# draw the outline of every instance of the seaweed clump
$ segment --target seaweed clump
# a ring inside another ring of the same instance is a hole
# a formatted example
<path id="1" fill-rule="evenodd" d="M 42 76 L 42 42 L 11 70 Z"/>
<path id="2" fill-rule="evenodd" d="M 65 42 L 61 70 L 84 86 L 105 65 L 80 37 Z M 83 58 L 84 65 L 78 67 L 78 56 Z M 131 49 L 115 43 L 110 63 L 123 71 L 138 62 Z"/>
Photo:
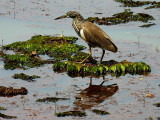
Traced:
<path id="1" fill-rule="evenodd" d="M 151 70 L 150 66 L 143 62 L 132 62 L 124 61 L 117 63 L 119 62 L 113 62 L 113 64 L 110 64 L 110 62 L 104 62 L 100 65 L 94 64 L 81 64 L 70 61 L 65 61 L 61 62 L 58 62 L 54 64 L 53 65 L 53 70 L 58 72 L 61 71 L 68 71 L 66 72 L 70 75 L 81 76 L 86 76 L 91 75 L 91 74 L 95 76 L 104 75 L 108 73 L 109 73 L 113 76 L 117 76 L 124 75 L 128 73 L 133 75 L 136 74 L 145 74 L 151 71 Z"/>
<path id="2" fill-rule="evenodd" d="M 39 67 L 43 65 L 45 63 L 41 60 L 35 59 L 30 56 L 26 54 L 22 55 L 21 54 L 17 54 L 15 55 L 3 55 L 2 57 L 4 61 L 5 65 L 4 63 L 4 67 L 7 71 L 9 69 L 13 70 L 17 68 L 22 69 L 27 69 L 35 67 Z"/>
<path id="3" fill-rule="evenodd" d="M 95 109 L 91 111 L 97 114 L 103 115 L 107 115 L 111 113 L 101 110 Z"/>
<path id="4" fill-rule="evenodd" d="M 0 117 L 7 119 L 18 118 L 15 116 L 11 116 L 0 113 Z"/>
<path id="5" fill-rule="evenodd" d="M 0 86 L 0 96 L 9 97 L 17 95 L 25 95 L 29 92 L 28 91 L 26 88 L 22 87 L 19 89 L 11 87 L 7 87 L 9 88 L 2 86 Z"/>
<path id="6" fill-rule="evenodd" d="M 150 23 L 152 24 L 146 24 L 138 27 L 150 27 L 157 24 L 153 23 Z"/>
<path id="7" fill-rule="evenodd" d="M 0 110 L 6 110 L 6 108 L 2 107 L 0 107 Z"/>
<path id="8" fill-rule="evenodd" d="M 158 103 L 152 104 L 155 105 L 156 107 L 160 107 L 160 102 Z"/>
<path id="9" fill-rule="evenodd" d="M 15 79 L 21 79 L 29 82 L 33 82 L 36 81 L 32 79 L 40 78 L 40 76 L 38 76 L 34 75 L 30 76 L 23 73 L 19 73 L 21 74 L 14 74 L 12 77 Z"/>
<path id="10" fill-rule="evenodd" d="M 123 4 L 122 6 L 125 7 L 138 7 L 146 5 L 150 5 L 151 6 L 144 8 L 147 9 L 156 8 L 160 8 L 160 2 L 152 1 L 141 1 L 127 0 L 116 0 L 114 1 L 119 2 Z"/>
<path id="11" fill-rule="evenodd" d="M 133 14 L 132 10 L 131 12 L 130 9 L 125 9 L 125 11 L 120 13 L 115 14 L 111 17 L 104 17 L 100 18 L 96 17 L 91 17 L 87 18 L 88 21 L 98 23 L 96 24 L 103 25 L 115 25 L 123 23 L 127 23 L 131 21 L 138 21 L 145 22 L 145 23 L 149 21 L 150 20 L 154 20 L 153 16 L 149 15 L 150 14 L 141 13 Z"/>
<path id="12" fill-rule="evenodd" d="M 65 112 L 62 112 L 54 114 L 58 117 L 72 116 L 75 116 L 82 117 L 86 116 L 86 113 L 81 111 L 69 111 Z"/>
<path id="13" fill-rule="evenodd" d="M 0 113 L 0 117 L 7 119 L 18 118 L 15 116 L 11 116 Z M 6 108 L 2 107 L 0 107 L 0 110 L 6 110 Z"/>
<path id="14" fill-rule="evenodd" d="M 42 99 L 37 99 L 36 102 L 54 102 L 54 103 L 60 100 L 69 100 L 69 98 L 63 98 L 51 97 L 47 97 Z"/>
<path id="15" fill-rule="evenodd" d="M 1 48 L 4 50 L 12 50 L 17 54 L 13 55 L 3 54 L 0 56 L 3 58 L 5 65 L 4 63 L 4 68 L 6 69 L 10 69 L 12 70 L 17 68 L 26 69 L 32 68 L 35 67 L 39 67 L 47 63 L 52 63 L 55 61 L 68 60 L 72 55 L 77 53 L 80 51 L 85 49 L 87 47 L 83 47 L 85 46 L 75 44 L 78 38 L 74 37 L 61 37 L 51 36 L 47 36 L 35 35 L 37 36 L 33 36 L 30 40 L 21 42 L 23 41 L 21 41 L 12 43 L 13 44 L 6 45 Z M 40 60 L 42 59 L 38 56 L 41 55 L 47 55 L 52 58 L 52 60 L 53 62 L 45 60 Z"/>

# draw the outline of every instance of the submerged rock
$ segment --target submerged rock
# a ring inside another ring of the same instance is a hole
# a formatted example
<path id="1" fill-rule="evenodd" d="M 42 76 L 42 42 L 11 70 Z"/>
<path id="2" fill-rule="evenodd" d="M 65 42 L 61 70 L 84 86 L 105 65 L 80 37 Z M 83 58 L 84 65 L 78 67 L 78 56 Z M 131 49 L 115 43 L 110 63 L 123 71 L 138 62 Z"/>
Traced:
<path id="1" fill-rule="evenodd" d="M 2 86 L 0 86 L 0 96 L 7 97 L 15 96 L 16 95 L 25 95 L 29 92 L 28 91 L 26 88 L 22 87 L 19 89 L 11 87 L 7 87 L 9 88 Z"/>
<path id="2" fill-rule="evenodd" d="M 160 101 L 159 103 L 154 103 L 153 105 L 157 106 L 155 107 L 160 107 Z"/>
<path id="3" fill-rule="evenodd" d="M 0 117 L 7 119 L 9 119 L 18 118 L 15 116 L 11 116 L 0 113 Z"/>
<path id="4" fill-rule="evenodd" d="M 152 24 L 146 24 L 138 27 L 149 27 L 157 24 L 153 23 L 150 23 Z"/>
<path id="5" fill-rule="evenodd" d="M 75 116 L 82 117 L 86 116 L 86 113 L 81 111 L 69 111 L 65 112 L 62 112 L 54 114 L 58 117 L 72 116 Z"/>
<path id="6" fill-rule="evenodd" d="M 97 114 L 104 115 L 106 115 L 111 113 L 101 110 L 95 109 L 91 111 L 95 113 Z"/>
<path id="7" fill-rule="evenodd" d="M 63 98 L 51 97 L 47 97 L 42 99 L 37 99 L 36 102 L 54 102 L 54 103 L 60 100 L 69 100 L 69 98 Z"/>

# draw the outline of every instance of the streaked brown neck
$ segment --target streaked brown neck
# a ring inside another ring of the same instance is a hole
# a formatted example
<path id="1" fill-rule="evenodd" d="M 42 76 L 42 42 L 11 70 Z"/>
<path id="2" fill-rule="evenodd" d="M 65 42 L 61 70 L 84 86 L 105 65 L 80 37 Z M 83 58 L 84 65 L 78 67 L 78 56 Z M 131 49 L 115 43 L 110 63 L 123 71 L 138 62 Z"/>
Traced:
<path id="1" fill-rule="evenodd" d="M 81 28 L 81 23 L 82 25 L 85 21 L 84 18 L 80 15 L 76 16 L 78 17 L 73 18 L 72 25 L 74 28 L 77 34 L 81 37 L 80 35 L 80 31 L 82 27 Z"/>

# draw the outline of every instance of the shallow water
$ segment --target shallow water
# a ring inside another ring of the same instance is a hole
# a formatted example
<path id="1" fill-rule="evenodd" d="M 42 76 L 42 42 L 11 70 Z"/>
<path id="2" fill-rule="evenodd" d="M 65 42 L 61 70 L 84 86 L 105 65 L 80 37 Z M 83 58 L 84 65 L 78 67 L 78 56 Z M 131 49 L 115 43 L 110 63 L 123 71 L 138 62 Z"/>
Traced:
<path id="1" fill-rule="evenodd" d="M 115 54 L 107 51 L 104 57 L 104 60 L 109 60 L 113 59 L 117 61 L 127 60 L 135 62 L 139 61 L 143 61 L 151 66 L 152 72 L 148 75 L 128 75 L 117 77 L 111 77 L 111 75 L 106 75 L 104 80 L 102 77 L 92 79 L 93 84 L 97 85 L 101 84 L 103 80 L 107 81 L 103 85 L 117 84 L 119 88 L 117 92 L 112 96 L 111 96 L 100 103 L 95 103 L 91 108 L 83 110 L 87 113 L 87 117 L 71 117 L 59 118 L 54 115 L 55 112 L 62 112 L 76 109 L 81 110 L 81 107 L 74 104 L 76 100 L 75 98 L 80 92 L 88 87 L 90 82 L 90 77 L 77 77 L 71 78 L 65 73 L 55 73 L 52 68 L 51 64 L 42 67 L 29 69 L 30 70 L 3 70 L 3 61 L 0 61 L 0 84 L 7 87 L 10 86 L 17 88 L 19 88 L 23 86 L 27 88 L 29 92 L 28 95 L 11 97 L 10 98 L 2 97 L 0 99 L 0 106 L 8 108 L 7 110 L 1 112 L 8 115 L 18 116 L 18 120 L 26 119 L 24 120 L 35 119 L 33 120 L 68 119 L 66 120 L 74 119 L 97 119 L 120 120 L 144 120 L 145 118 L 152 117 L 155 119 L 160 116 L 160 110 L 152 104 L 160 101 L 160 87 L 158 86 L 160 83 L 160 52 L 155 50 L 160 48 L 160 22 L 159 9 L 144 10 L 144 7 L 137 8 L 129 8 L 135 12 L 141 12 L 148 13 L 154 16 L 156 20 L 150 21 L 156 23 L 156 25 L 149 28 L 141 28 L 137 26 L 145 24 L 140 22 L 131 22 L 124 24 L 109 26 L 100 26 L 115 42 L 119 49 L 118 53 Z M 53 19 L 68 12 L 66 11 L 73 10 L 80 11 L 85 18 L 92 16 L 110 16 L 116 13 L 124 11 L 125 7 L 119 7 L 120 4 L 113 1 L 95 0 L 82 1 L 82 0 L 77 1 L 71 0 L 66 1 L 62 0 L 56 1 L 51 0 L 41 1 L 38 0 L 32 1 L 15 0 L 15 5 L 13 0 L 8 0 L 4 1 L 0 0 L 0 11 L 3 15 L 0 16 L 0 42 L 2 39 L 4 45 L 17 41 L 22 41 L 30 39 L 34 34 L 50 35 L 61 34 L 62 30 L 64 31 L 64 35 L 68 35 L 77 36 L 71 25 L 71 19 L 66 19 L 55 21 Z M 20 72 L 31 75 L 38 75 L 42 77 L 33 83 L 11 78 L 16 73 L 22 73 Z M 56 104 L 52 103 L 36 103 L 36 99 L 47 97 L 63 97 L 70 98 L 70 100 L 64 101 L 58 101 Z M 97 115 L 91 111 L 96 108 L 97 109 L 106 110 L 112 114 L 105 116 Z M 93 51 L 93 57 L 100 57 L 102 53 L 101 49 L 95 48 Z M 149 93 L 155 94 L 155 98 L 146 98 L 145 95 Z M 87 45 L 80 37 L 76 44 Z M 96 12 L 101 12 L 104 14 L 93 14 Z M 89 52 L 87 48 L 86 52 Z"/>

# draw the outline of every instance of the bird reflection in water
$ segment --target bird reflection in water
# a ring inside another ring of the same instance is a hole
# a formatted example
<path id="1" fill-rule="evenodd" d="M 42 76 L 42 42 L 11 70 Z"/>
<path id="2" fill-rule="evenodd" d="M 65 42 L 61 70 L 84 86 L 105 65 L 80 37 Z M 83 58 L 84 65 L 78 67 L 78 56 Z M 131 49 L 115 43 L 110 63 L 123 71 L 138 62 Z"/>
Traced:
<path id="1" fill-rule="evenodd" d="M 82 91 L 79 95 L 79 97 L 76 97 L 76 101 L 73 103 L 75 104 L 77 109 L 90 109 L 91 107 L 95 107 L 97 105 L 101 103 L 111 96 L 115 94 L 118 90 L 118 86 L 117 84 L 107 85 L 103 85 L 105 81 L 104 81 L 99 85 L 92 85 L 92 78 L 90 78 L 90 82 L 89 87 L 83 90 Z"/>

